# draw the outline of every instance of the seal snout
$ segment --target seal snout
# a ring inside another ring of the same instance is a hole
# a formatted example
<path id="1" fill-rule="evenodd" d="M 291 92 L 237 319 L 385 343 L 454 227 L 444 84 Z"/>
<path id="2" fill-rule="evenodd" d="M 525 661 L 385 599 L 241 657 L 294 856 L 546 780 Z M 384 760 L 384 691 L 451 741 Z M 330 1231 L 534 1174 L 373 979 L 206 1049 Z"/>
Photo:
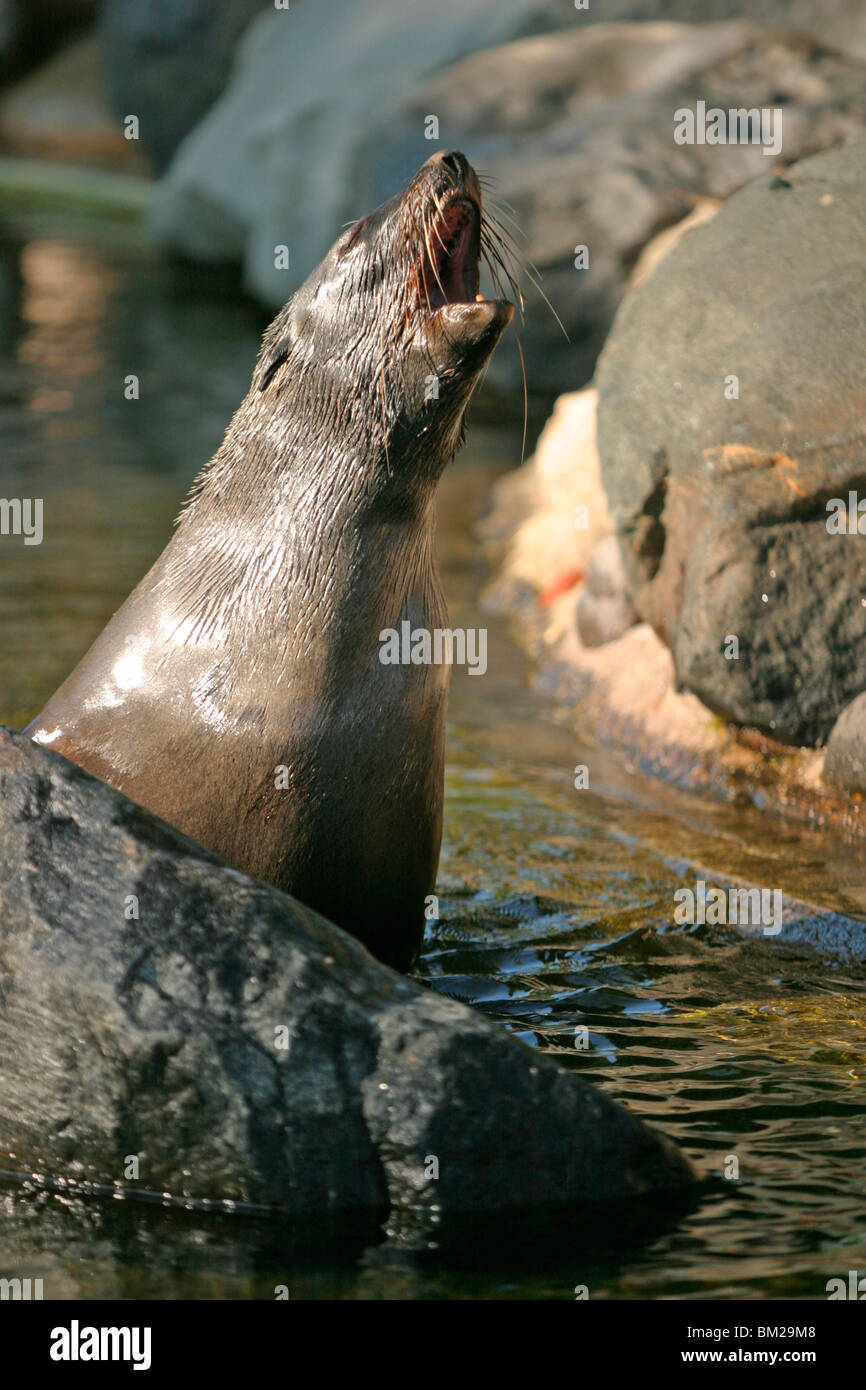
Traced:
<path id="1" fill-rule="evenodd" d="M 443 312 L 447 317 L 449 331 L 453 338 L 460 336 L 490 352 L 498 339 L 511 321 L 514 313 L 514 306 L 510 301 L 485 299 L 479 295 L 473 303 L 460 303 L 446 306 Z"/>
<path id="2" fill-rule="evenodd" d="M 481 190 L 477 174 L 463 154 L 457 151 L 443 151 L 432 155 L 422 167 L 422 171 L 429 171 L 435 175 L 447 174 L 452 182 L 456 192 L 467 197 L 480 208 L 481 202 Z"/>

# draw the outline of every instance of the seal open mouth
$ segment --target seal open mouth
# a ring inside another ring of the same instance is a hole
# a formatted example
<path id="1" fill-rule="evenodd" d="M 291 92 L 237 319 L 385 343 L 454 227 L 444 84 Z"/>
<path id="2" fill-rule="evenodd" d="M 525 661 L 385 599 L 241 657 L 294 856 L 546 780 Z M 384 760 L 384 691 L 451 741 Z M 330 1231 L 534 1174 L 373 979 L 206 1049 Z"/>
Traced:
<path id="1" fill-rule="evenodd" d="M 479 264 L 481 215 L 479 205 L 472 199 L 456 197 L 443 208 L 437 210 L 427 237 L 422 266 L 424 299 L 432 312 L 448 304 L 472 303 L 482 298 L 479 293 Z"/>

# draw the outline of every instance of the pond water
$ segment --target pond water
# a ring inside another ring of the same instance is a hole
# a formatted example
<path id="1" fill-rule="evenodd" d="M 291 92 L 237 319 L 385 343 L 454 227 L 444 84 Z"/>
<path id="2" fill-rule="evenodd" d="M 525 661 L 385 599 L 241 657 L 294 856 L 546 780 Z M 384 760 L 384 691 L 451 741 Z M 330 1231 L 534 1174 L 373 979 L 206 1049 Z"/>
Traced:
<path id="1" fill-rule="evenodd" d="M 468 448 L 441 486 L 440 555 L 454 625 L 488 627 L 488 673 L 482 678 L 456 672 L 450 709 L 440 920 L 429 933 L 417 975 L 431 987 L 463 1000 L 669 1132 L 711 1178 L 691 1211 L 629 1248 L 603 1228 L 587 1248 L 545 1257 L 519 1227 L 494 1258 L 414 1257 L 375 1228 L 323 1232 L 282 1222 L 0 1190 L 0 1276 L 43 1277 L 46 1297 L 272 1298 L 275 1284 L 288 1284 L 294 1298 L 572 1298 L 575 1285 L 587 1284 L 591 1297 L 825 1297 L 826 1280 L 866 1266 L 866 968 L 806 948 L 738 934 L 729 928 L 673 926 L 673 896 L 688 862 L 866 916 L 866 857 L 862 848 L 805 828 L 781 824 L 749 806 L 717 804 L 658 784 L 594 741 L 548 700 L 504 625 L 480 606 L 486 571 L 471 529 L 496 475 L 519 461 L 521 427 L 497 429 L 470 421 Z M 158 263 L 135 232 L 92 222 L 31 217 L 5 226 L 0 244 L 0 495 L 44 498 L 44 543 L 0 538 L 0 721 L 18 728 L 38 710 L 165 543 L 180 500 L 245 392 L 264 320 L 215 275 L 192 275 Z M 580 763 L 589 767 L 590 789 L 574 790 L 572 771 Z M 129 374 L 139 377 L 139 399 L 124 398 Z"/>

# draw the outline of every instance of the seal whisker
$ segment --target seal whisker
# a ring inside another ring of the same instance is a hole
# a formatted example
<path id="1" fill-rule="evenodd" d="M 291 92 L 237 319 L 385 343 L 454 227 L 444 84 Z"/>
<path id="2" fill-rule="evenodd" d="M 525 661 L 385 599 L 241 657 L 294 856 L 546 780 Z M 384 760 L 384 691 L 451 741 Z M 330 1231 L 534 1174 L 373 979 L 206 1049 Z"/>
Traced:
<path id="1" fill-rule="evenodd" d="M 440 234 L 440 226 L 445 216 L 445 205 L 443 199 L 434 199 L 436 206 L 436 216 L 431 219 L 431 225 L 442 250 L 447 253 L 447 247 Z"/>
<path id="2" fill-rule="evenodd" d="M 497 265 L 502 268 L 519 298 L 522 318 L 523 298 L 518 285 L 516 287 L 508 268 L 497 254 L 496 249 L 486 240 L 481 254 L 500 293 L 504 294 L 497 270 Z M 528 424 L 528 386 L 525 359 L 520 336 L 516 323 L 513 325 L 521 371 L 523 394 L 523 426 L 521 452 L 521 467 L 525 459 Z"/>
<path id="3" fill-rule="evenodd" d="M 496 250 L 499 254 L 505 272 L 514 291 L 520 298 L 521 314 L 523 310 L 523 296 L 508 268 L 506 260 L 510 260 L 522 269 L 530 283 L 546 304 L 561 330 L 566 340 L 571 341 L 562 321 L 540 283 L 541 273 L 535 265 L 525 257 L 511 244 L 506 230 L 493 221 L 485 228 L 488 250 Z"/>
<path id="4" fill-rule="evenodd" d="M 422 209 L 418 218 L 411 218 L 412 244 L 418 244 L 419 250 L 413 266 L 417 282 L 419 287 L 417 307 L 421 307 L 425 301 L 429 313 L 432 307 L 430 303 L 429 290 L 423 270 L 425 252 L 429 261 L 430 255 L 430 249 L 428 235 Z"/>
<path id="5" fill-rule="evenodd" d="M 377 378 L 379 387 L 382 417 L 383 444 L 388 472 L 391 473 L 391 464 L 388 445 L 387 410 L 386 365 L 386 352 L 384 340 L 384 326 L 380 324 L 380 370 Z"/>
<path id="6" fill-rule="evenodd" d="M 525 267 L 529 262 L 523 251 L 514 242 L 512 235 L 493 218 L 488 218 L 485 225 L 485 231 L 490 241 L 499 247 L 502 255 L 512 260 L 521 267 Z"/>
<path id="7" fill-rule="evenodd" d="M 440 238 L 438 238 L 438 231 L 436 227 L 435 221 L 425 219 L 425 243 L 427 251 L 427 263 L 432 271 L 444 299 L 448 298 L 438 272 L 437 259 L 433 253 L 430 244 L 430 233 L 432 229 L 435 232 L 444 251 L 446 249 Z M 428 308 L 429 306 L 429 292 L 428 294 Z"/>
<path id="8" fill-rule="evenodd" d="M 504 274 L 517 300 L 522 318 L 524 307 L 524 299 L 517 280 L 501 250 L 488 234 L 486 228 L 482 236 L 482 257 L 489 270 L 500 293 L 504 298 L 504 290 L 499 275 L 499 269 Z"/>
<path id="9" fill-rule="evenodd" d="M 515 323 L 514 330 L 521 370 L 523 393 L 523 403 L 524 413 L 521 452 L 521 467 L 525 459 L 528 423 L 528 387 L 524 353 L 519 332 Z"/>
<path id="10" fill-rule="evenodd" d="M 534 277 L 541 278 L 541 272 L 535 264 L 525 253 L 521 248 L 515 245 L 513 237 L 507 229 L 498 224 L 493 224 L 491 231 L 498 239 L 504 253 L 508 254 L 528 275 L 530 271 Z"/>
<path id="11" fill-rule="evenodd" d="M 519 223 L 515 209 L 503 201 L 495 198 L 490 198 L 487 203 L 491 210 L 489 220 L 500 227 L 503 232 L 510 230 L 510 234 L 525 243 L 528 238 Z M 503 223 L 511 224 L 509 229 L 504 228 Z"/>
<path id="12" fill-rule="evenodd" d="M 504 249 L 522 265 L 526 263 L 528 259 L 521 243 L 526 243 L 526 236 L 516 223 L 513 228 L 506 226 L 494 210 L 487 219 L 488 231 L 497 239 Z"/>

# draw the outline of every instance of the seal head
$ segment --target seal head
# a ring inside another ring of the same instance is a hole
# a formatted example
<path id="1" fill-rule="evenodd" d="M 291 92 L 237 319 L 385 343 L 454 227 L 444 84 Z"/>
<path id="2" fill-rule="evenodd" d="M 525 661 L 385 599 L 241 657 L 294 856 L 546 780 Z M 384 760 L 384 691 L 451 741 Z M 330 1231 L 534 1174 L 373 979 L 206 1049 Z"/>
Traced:
<path id="1" fill-rule="evenodd" d="M 106 780 L 237 867 L 294 895 L 367 943 L 377 956 L 401 968 L 409 967 L 423 935 L 425 900 L 433 892 L 441 837 L 447 666 L 383 663 L 381 635 L 407 621 L 429 631 L 447 626 L 433 545 L 435 484 L 461 442 L 466 403 L 514 309 L 508 301 L 479 296 L 479 260 L 486 234 L 479 181 L 463 156 L 450 151 L 430 158 L 403 193 L 345 231 L 267 330 L 249 392 L 233 418 L 220 448 L 195 482 L 170 543 L 26 733 Z"/>
<path id="2" fill-rule="evenodd" d="M 501 334 L 513 316 L 513 305 L 505 299 L 486 299 L 479 293 L 482 222 L 481 191 L 477 176 L 462 154 L 448 151 L 428 160 L 402 195 L 392 199 L 344 232 L 321 264 L 295 294 L 265 335 L 256 381 L 261 391 L 301 374 L 315 377 L 320 393 L 309 405 L 328 403 L 326 426 L 331 427 L 333 409 L 346 408 L 362 383 L 380 405 L 376 424 L 372 412 L 363 422 L 368 435 L 415 441 L 409 453 L 416 462 L 422 453 L 439 473 L 458 446 L 465 406 Z"/>

